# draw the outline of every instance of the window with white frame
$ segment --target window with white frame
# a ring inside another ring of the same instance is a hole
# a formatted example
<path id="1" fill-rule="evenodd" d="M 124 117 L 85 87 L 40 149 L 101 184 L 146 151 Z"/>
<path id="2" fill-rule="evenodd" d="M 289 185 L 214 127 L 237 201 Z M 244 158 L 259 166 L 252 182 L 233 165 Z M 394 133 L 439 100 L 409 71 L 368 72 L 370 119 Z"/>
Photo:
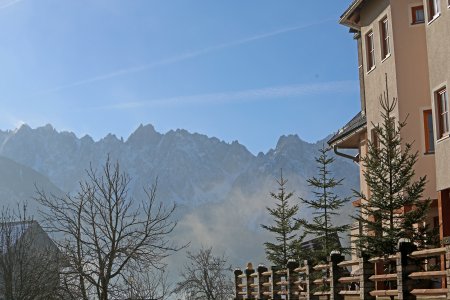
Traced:
<path id="1" fill-rule="evenodd" d="M 439 15 L 440 11 L 440 0 L 427 0 L 428 4 L 428 20 L 429 22 Z"/>
<path id="2" fill-rule="evenodd" d="M 438 137 L 441 138 L 448 134 L 449 134 L 449 112 L 448 97 L 447 88 L 445 87 L 436 92 L 435 94 L 437 111 L 437 123 Z"/>
<path id="3" fill-rule="evenodd" d="M 381 20 L 380 23 L 381 43 L 382 48 L 381 46 L 382 59 L 386 58 L 390 53 L 390 41 L 389 28 L 389 24 L 387 16 Z"/>
<path id="4" fill-rule="evenodd" d="M 375 55 L 374 40 L 373 31 L 369 31 L 366 35 L 366 41 L 367 61 L 367 71 L 368 71 L 372 70 L 375 66 Z"/>

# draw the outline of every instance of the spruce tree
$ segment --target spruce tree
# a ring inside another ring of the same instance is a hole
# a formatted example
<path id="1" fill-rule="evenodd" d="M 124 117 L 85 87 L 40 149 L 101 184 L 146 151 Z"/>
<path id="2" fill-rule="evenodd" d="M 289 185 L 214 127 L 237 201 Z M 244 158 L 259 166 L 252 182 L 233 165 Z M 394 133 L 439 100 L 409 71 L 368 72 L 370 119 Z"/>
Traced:
<path id="1" fill-rule="evenodd" d="M 394 254 L 397 250 L 398 239 L 406 238 L 415 243 L 421 245 L 425 240 L 430 239 L 430 235 L 420 225 L 425 221 L 431 200 L 424 200 L 422 195 L 426 184 L 426 176 L 416 178 L 414 166 L 418 158 L 418 152 L 412 152 L 412 143 L 403 143 L 400 133 L 406 125 L 406 121 L 400 122 L 395 119 L 394 112 L 397 102 L 396 98 L 389 102 L 387 90 L 380 98 L 382 123 L 374 126 L 374 131 L 377 137 L 374 141 L 368 142 L 368 153 L 361 159 L 363 167 L 363 175 L 369 190 L 369 196 L 361 192 L 356 194 L 361 198 L 360 215 L 354 218 L 362 224 L 363 230 L 358 237 L 357 245 L 360 250 L 372 256 L 378 256 Z"/>
<path id="2" fill-rule="evenodd" d="M 293 195 L 293 192 L 287 192 L 286 189 L 287 180 L 283 179 L 282 169 L 280 173 L 280 178 L 276 180 L 278 187 L 278 193 L 272 192 L 269 195 L 276 201 L 275 208 L 266 207 L 274 221 L 275 225 L 265 225 L 261 224 L 262 227 L 275 235 L 275 243 L 268 242 L 264 243 L 266 252 L 267 259 L 277 266 L 286 266 L 289 259 L 298 259 L 299 255 L 298 248 L 304 236 L 297 233 L 301 227 L 301 222 L 295 219 L 299 209 L 298 204 L 290 205 L 289 200 Z"/>
<path id="3" fill-rule="evenodd" d="M 313 259 L 317 262 L 326 261 L 332 250 L 344 251 L 340 245 L 338 234 L 343 233 L 349 230 L 349 225 L 343 225 L 339 226 L 333 224 L 332 216 L 338 215 L 340 210 L 344 204 L 348 202 L 351 198 L 342 198 L 335 194 L 334 189 L 342 184 L 343 179 L 336 180 L 331 173 L 330 168 L 335 159 L 329 155 L 330 148 L 323 146 L 319 150 L 319 156 L 315 158 L 317 165 L 318 173 L 317 177 L 314 176 L 307 180 L 309 186 L 313 188 L 314 199 L 305 199 L 300 197 L 301 201 L 313 210 L 314 218 L 310 221 L 302 220 L 306 233 L 315 235 L 320 239 L 322 246 L 322 250 L 312 252 Z"/>

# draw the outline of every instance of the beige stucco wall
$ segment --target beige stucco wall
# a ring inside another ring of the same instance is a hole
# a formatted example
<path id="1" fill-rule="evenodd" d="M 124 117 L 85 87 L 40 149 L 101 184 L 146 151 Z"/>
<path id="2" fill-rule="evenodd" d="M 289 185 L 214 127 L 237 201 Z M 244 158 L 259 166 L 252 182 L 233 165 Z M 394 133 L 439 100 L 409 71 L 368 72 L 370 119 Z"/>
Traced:
<path id="1" fill-rule="evenodd" d="M 365 83 L 366 109 L 368 138 L 371 139 L 371 132 L 374 124 L 379 124 L 382 120 L 380 112 L 381 108 L 379 102 L 380 95 L 386 91 L 385 73 L 388 79 L 387 84 L 389 95 L 389 99 L 398 98 L 398 104 L 394 114 L 397 119 L 404 120 L 408 116 L 407 125 L 402 132 L 402 137 L 405 142 L 413 142 L 413 151 L 419 151 L 419 158 L 415 168 L 417 176 L 427 176 L 428 182 L 424 197 L 437 198 L 434 155 L 426 155 L 424 149 L 425 144 L 422 111 L 431 107 L 430 102 L 427 53 L 425 31 L 425 25 L 411 25 L 410 7 L 421 3 L 421 0 L 367 1 L 361 11 L 361 37 L 363 42 L 364 64 L 365 73 L 364 77 Z M 380 22 L 386 15 L 389 21 L 390 49 L 390 56 L 384 59 L 381 58 Z M 371 29 L 374 33 L 375 55 L 375 68 L 367 72 L 367 64 L 365 36 Z"/>
<path id="2" fill-rule="evenodd" d="M 448 92 L 450 85 L 450 11 L 447 4 L 447 0 L 441 0 L 441 15 L 429 23 L 425 24 L 427 43 L 429 74 L 429 83 L 430 87 L 429 94 L 431 104 L 433 107 L 434 116 L 436 116 L 437 109 L 435 108 L 434 97 L 434 92 L 441 87 L 446 86 Z M 450 138 L 445 138 L 436 141 L 436 152 L 435 156 L 436 164 L 436 184 L 437 190 L 442 190 L 450 187 Z M 437 134 L 436 122 L 434 130 Z"/>
<path id="3" fill-rule="evenodd" d="M 427 188 L 424 195 L 426 198 L 437 199 L 436 184 L 435 161 L 434 154 L 425 154 L 425 138 L 424 129 L 423 110 L 431 108 L 428 65 L 428 58 L 426 42 L 425 24 L 411 25 L 411 7 L 422 4 L 422 0 L 394 0 L 390 2 L 393 16 L 394 40 L 396 51 L 395 60 L 396 70 L 399 113 L 400 120 L 407 120 L 407 124 L 402 133 L 402 137 L 405 142 L 413 143 L 412 150 L 419 152 L 419 157 L 415 167 L 417 177 L 426 175 L 428 180 Z"/>
<path id="4" fill-rule="evenodd" d="M 388 1 L 368 1 L 361 12 L 361 34 L 363 53 L 366 106 L 366 111 L 368 135 L 369 139 L 371 139 L 372 124 L 377 124 L 381 121 L 379 99 L 380 95 L 386 90 L 385 73 L 388 77 L 388 89 L 391 97 L 397 97 L 397 86 L 395 72 L 395 62 L 393 58 L 395 55 L 395 48 L 391 40 L 391 45 L 390 49 L 391 55 L 382 62 L 381 59 L 381 50 L 379 22 L 387 15 L 389 20 L 389 24 L 392 24 L 391 19 L 391 9 Z M 375 62 L 375 68 L 367 72 L 367 51 L 366 34 L 372 30 L 374 34 Z M 392 25 L 389 29 L 392 38 Z"/>

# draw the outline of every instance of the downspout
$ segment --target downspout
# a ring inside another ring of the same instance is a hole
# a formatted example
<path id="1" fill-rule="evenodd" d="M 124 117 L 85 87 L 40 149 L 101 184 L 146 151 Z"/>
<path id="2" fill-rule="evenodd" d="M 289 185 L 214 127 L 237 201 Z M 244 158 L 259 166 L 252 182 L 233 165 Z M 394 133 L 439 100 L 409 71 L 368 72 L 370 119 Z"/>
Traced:
<path id="1" fill-rule="evenodd" d="M 358 71 L 360 86 L 360 92 L 361 110 L 365 116 L 366 113 L 366 102 L 365 91 L 364 64 L 363 56 L 364 56 L 362 45 L 362 41 L 361 32 L 359 31 L 355 34 L 354 38 L 357 40 L 358 56 Z"/>
<path id="2" fill-rule="evenodd" d="M 353 160 L 355 163 L 359 164 L 359 154 L 355 155 L 357 156 L 352 156 L 338 151 L 338 146 L 336 145 L 334 145 L 333 148 L 335 154 L 342 157 Z"/>

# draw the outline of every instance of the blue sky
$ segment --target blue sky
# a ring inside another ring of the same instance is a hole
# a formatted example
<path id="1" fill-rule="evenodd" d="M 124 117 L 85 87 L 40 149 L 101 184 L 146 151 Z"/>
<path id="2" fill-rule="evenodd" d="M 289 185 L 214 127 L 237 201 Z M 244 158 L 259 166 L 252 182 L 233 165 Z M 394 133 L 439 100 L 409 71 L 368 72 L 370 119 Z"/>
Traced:
<path id="1" fill-rule="evenodd" d="M 70 130 L 80 136 L 87 134 L 98 140 L 110 132 L 125 139 L 141 124 L 152 123 L 159 132 L 180 128 L 220 138 L 228 142 L 237 140 L 254 153 L 274 147 L 281 134 L 297 134 L 304 140 L 313 142 L 323 138 L 345 124 L 359 109 L 356 46 L 347 29 L 336 22 L 351 0 L 331 0 L 315 1 L 293 0 L 274 1 L 264 0 L 63 0 L 0 0 L 0 130 L 13 129 L 23 123 L 36 127 L 50 123 L 58 130 Z"/>

